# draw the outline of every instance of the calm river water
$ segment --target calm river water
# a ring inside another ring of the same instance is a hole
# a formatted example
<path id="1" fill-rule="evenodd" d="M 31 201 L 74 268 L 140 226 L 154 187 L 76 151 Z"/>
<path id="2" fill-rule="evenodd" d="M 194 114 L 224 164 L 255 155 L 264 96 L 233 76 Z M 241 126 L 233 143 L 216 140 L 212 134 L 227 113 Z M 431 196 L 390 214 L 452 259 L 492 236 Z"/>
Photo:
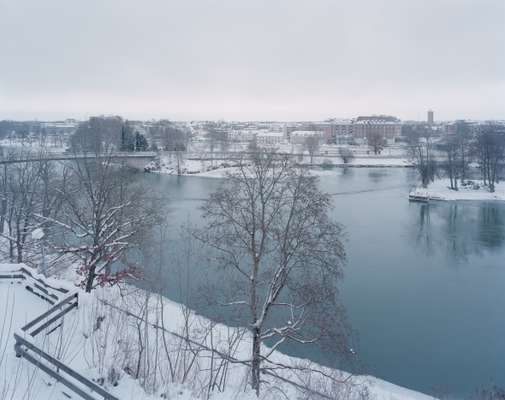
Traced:
<path id="1" fill-rule="evenodd" d="M 423 204 L 407 202 L 407 193 L 415 180 L 414 171 L 398 168 L 356 168 L 347 170 L 339 169 L 319 179 L 322 189 L 334 195 L 333 217 L 345 226 L 348 258 L 341 290 L 350 321 L 359 338 L 358 355 L 363 366 L 362 371 L 409 388 L 440 396 L 466 396 L 483 385 L 498 384 L 505 387 L 505 204 L 464 202 Z M 213 278 L 212 274 L 201 260 L 194 264 L 186 254 L 188 268 L 184 272 L 172 270 L 173 250 L 187 245 L 187 241 L 177 228 L 184 223 L 200 224 L 198 208 L 209 194 L 219 186 L 219 179 L 165 176 L 146 174 L 141 178 L 154 196 L 162 196 L 167 207 L 170 230 L 163 239 L 164 262 L 158 267 L 164 272 L 164 293 L 173 300 L 190 302 L 191 291 L 198 291 L 199 284 Z M 289 353 L 327 363 L 329 357 L 313 349 L 293 348 L 283 349 Z"/>

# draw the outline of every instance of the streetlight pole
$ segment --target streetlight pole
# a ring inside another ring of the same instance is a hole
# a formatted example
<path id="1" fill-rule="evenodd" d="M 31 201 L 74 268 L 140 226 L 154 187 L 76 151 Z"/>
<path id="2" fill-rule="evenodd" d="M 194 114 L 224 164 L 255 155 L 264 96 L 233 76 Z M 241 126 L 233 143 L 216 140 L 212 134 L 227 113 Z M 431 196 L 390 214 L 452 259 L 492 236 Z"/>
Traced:
<path id="1" fill-rule="evenodd" d="M 42 273 L 46 278 L 47 276 L 46 260 L 45 255 L 45 242 L 44 238 L 42 238 L 41 243 L 41 252 L 42 258 L 41 267 Z"/>
<path id="2" fill-rule="evenodd" d="M 43 275 L 47 277 L 46 263 L 45 256 L 45 248 L 44 241 L 45 233 L 43 229 L 42 228 L 38 228 L 33 231 L 32 231 L 31 235 L 33 239 L 38 240 L 41 246 L 41 252 L 42 258 L 40 267 L 40 271 Z"/>

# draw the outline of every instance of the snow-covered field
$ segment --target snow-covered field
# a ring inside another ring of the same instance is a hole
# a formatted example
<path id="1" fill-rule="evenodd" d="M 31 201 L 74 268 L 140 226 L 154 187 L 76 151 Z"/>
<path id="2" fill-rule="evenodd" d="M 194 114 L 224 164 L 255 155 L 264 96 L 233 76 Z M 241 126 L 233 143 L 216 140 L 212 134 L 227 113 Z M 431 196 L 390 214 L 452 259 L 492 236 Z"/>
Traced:
<path id="1" fill-rule="evenodd" d="M 106 389 L 122 400 L 146 400 L 163 398 L 185 400 L 205 398 L 216 400 L 255 399 L 255 395 L 248 389 L 247 379 L 248 367 L 239 361 L 248 358 L 250 346 L 247 330 L 216 324 L 165 298 L 130 286 L 101 288 L 89 294 L 79 291 L 79 307 L 66 315 L 63 325 L 51 334 L 45 335 L 37 343 L 48 352 L 83 375 L 103 384 Z M 0 397 L 15 400 L 31 400 L 68 399 L 69 390 L 21 358 L 15 358 L 12 333 L 17 330 L 27 321 L 45 310 L 47 306 L 38 298 L 27 291 L 21 283 L 4 281 L 0 286 Z M 349 379 L 338 387 L 339 398 L 389 400 L 428 400 L 433 398 L 369 376 L 356 376 L 310 364 L 310 367 L 340 379 Z M 267 374 L 261 399 L 304 399 L 297 388 Z M 326 378 L 317 374 L 309 376 L 304 372 L 280 369 L 280 377 L 304 384 L 309 377 L 312 384 L 316 381 L 318 390 L 324 390 Z M 275 352 L 271 360 L 278 365 L 307 366 L 309 362 Z M 51 284 L 76 290 L 71 281 L 50 279 Z M 213 380 L 219 385 L 224 378 L 227 383 L 221 390 L 207 391 L 208 383 Z M 21 265 L 0 263 L 0 272 L 17 270 Z M 225 363 L 219 354 L 224 354 L 237 362 Z M 180 337 L 191 338 L 191 346 Z M 172 359 L 172 365 L 167 364 L 167 354 Z M 215 352 L 207 351 L 211 346 Z"/>
<path id="2" fill-rule="evenodd" d="M 474 181 L 475 185 L 462 186 L 458 184 L 458 191 L 450 189 L 450 184 L 449 179 L 437 179 L 426 188 L 418 187 L 412 190 L 409 195 L 420 199 L 448 201 L 463 200 L 472 201 L 505 201 L 505 183 L 500 183 L 495 186 L 495 192 L 489 192 L 488 188 L 478 181 Z"/>

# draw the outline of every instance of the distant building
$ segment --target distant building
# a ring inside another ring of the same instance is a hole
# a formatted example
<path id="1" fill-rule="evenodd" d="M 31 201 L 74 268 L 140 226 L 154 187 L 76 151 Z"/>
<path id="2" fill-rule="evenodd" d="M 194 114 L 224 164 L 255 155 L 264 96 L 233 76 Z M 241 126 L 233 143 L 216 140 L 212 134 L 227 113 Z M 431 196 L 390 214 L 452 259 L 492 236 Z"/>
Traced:
<path id="1" fill-rule="evenodd" d="M 427 115 L 427 122 L 429 125 L 433 125 L 434 123 L 434 111 L 430 110 L 428 110 Z"/>
<path id="2" fill-rule="evenodd" d="M 303 132 L 308 132 L 313 131 L 322 132 L 322 143 L 331 144 L 339 144 L 347 142 L 352 133 L 352 120 L 346 120 L 331 119 L 321 122 L 307 122 L 293 123 L 290 125 L 285 127 L 286 135 L 289 141 L 293 143 L 291 139 L 291 134 L 296 131 Z M 299 141 L 300 139 L 296 137 L 295 142 Z"/>
<path id="3" fill-rule="evenodd" d="M 262 145 L 276 145 L 285 142 L 285 136 L 284 132 L 259 132 L 256 136 L 256 138 L 257 144 Z"/>
<path id="4" fill-rule="evenodd" d="M 327 143 L 330 144 L 342 144 L 347 142 L 352 135 L 353 129 L 353 120 L 333 120 L 331 123 L 331 127 L 329 131 L 325 131 L 326 135 Z"/>
<path id="5" fill-rule="evenodd" d="M 70 134 L 74 132 L 77 128 L 79 121 L 72 119 L 68 119 L 63 121 L 46 121 L 40 123 L 40 127 L 48 134 Z"/>
<path id="6" fill-rule="evenodd" d="M 239 130 L 234 130 L 230 132 L 229 137 L 232 140 L 240 142 L 249 142 L 255 139 L 255 138 L 257 134 L 257 130 L 247 129 L 243 129 Z"/>
<path id="7" fill-rule="evenodd" d="M 304 130 L 298 130 L 290 133 L 290 142 L 293 144 L 304 144 L 307 138 L 310 137 L 316 137 L 319 141 L 321 143 L 324 141 L 325 133 L 324 131 Z"/>
<path id="8" fill-rule="evenodd" d="M 378 116 L 359 116 L 352 125 L 352 134 L 355 139 L 365 139 L 370 135 L 374 135 L 376 134 L 381 136 L 388 141 L 392 141 L 400 136 L 401 136 L 401 123 L 399 119 L 392 116 L 380 115 Z"/>

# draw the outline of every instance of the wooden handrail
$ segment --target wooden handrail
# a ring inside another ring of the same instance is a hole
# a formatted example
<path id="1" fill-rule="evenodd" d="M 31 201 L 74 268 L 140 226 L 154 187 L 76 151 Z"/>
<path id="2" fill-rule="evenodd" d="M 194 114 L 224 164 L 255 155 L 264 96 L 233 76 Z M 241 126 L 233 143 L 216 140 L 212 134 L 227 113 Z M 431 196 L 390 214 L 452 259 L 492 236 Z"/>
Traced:
<path id="1" fill-rule="evenodd" d="M 50 288 L 51 289 L 59 292 L 65 294 L 69 292 L 69 290 L 64 288 L 55 287 L 48 284 L 43 280 L 34 276 L 32 272 L 23 267 L 22 267 L 17 270 L 10 273 L 4 274 L 0 274 L 0 279 L 22 279 L 26 280 L 27 276 L 46 288 Z"/>
<path id="2" fill-rule="evenodd" d="M 97 400 L 97 398 L 84 390 L 69 379 L 61 374 L 62 371 L 67 375 L 97 394 L 104 400 L 120 400 L 97 384 L 81 375 L 60 361 L 53 357 L 19 334 L 14 332 L 16 356 L 25 358 L 28 361 L 60 382 L 85 400 Z M 20 329 L 23 333 L 35 327 L 29 336 L 34 337 L 51 325 L 62 318 L 62 317 L 73 309 L 78 307 L 78 291 L 71 294 L 25 325 Z M 59 297 L 49 292 L 47 288 L 58 291 L 61 293 L 69 293 L 67 289 L 54 287 L 48 284 L 43 280 L 34 276 L 31 272 L 24 268 L 18 270 L 10 274 L 1 274 L 0 279 L 20 279 L 27 280 L 28 277 L 35 281 L 31 283 L 37 290 L 57 301 Z M 45 297 L 35 292 L 31 286 L 27 286 L 33 293 L 39 296 Z M 29 351 L 39 356 L 37 357 L 29 353 Z M 58 326 L 49 331 L 53 332 Z M 52 365 L 56 369 L 51 368 Z"/>
<path id="3" fill-rule="evenodd" d="M 26 279 L 26 277 L 22 274 L 0 274 L 0 279 Z"/>
<path id="4" fill-rule="evenodd" d="M 71 301 L 75 298 L 78 302 L 78 293 L 76 292 L 55 305 L 45 312 L 21 328 L 22 331 L 27 331 L 25 330 L 29 329 L 53 313 L 57 310 L 59 310 L 62 306 Z"/>
<path id="5" fill-rule="evenodd" d="M 22 346 L 36 354 L 57 368 L 98 394 L 106 400 L 119 400 L 118 398 L 112 395 L 104 389 L 95 383 L 81 375 L 60 361 L 45 352 L 29 341 L 15 333 L 14 336 L 16 343 L 15 347 L 17 356 L 24 357 L 38 367 L 41 367 L 41 362 L 28 354 L 22 348 Z M 46 365 L 46 368 L 42 368 L 46 372 L 65 385 L 83 397 L 87 400 L 95 400 L 93 397 L 80 389 L 65 378 L 59 373 L 50 369 Z"/>
<path id="6" fill-rule="evenodd" d="M 64 294 L 68 293 L 69 291 L 68 289 L 55 287 L 48 284 L 43 280 L 39 278 L 34 277 L 32 273 L 30 271 L 23 267 L 22 267 L 18 270 L 27 275 L 38 282 L 47 288 L 49 288 L 60 292 Z"/>
<path id="7" fill-rule="evenodd" d="M 33 337 L 34 337 L 54 322 L 61 318 L 70 311 L 74 308 L 77 308 L 78 304 L 77 300 L 76 302 L 70 303 L 70 305 L 66 308 L 65 308 L 53 317 L 47 321 L 43 324 L 37 327 L 34 331 L 29 334 Z"/>

